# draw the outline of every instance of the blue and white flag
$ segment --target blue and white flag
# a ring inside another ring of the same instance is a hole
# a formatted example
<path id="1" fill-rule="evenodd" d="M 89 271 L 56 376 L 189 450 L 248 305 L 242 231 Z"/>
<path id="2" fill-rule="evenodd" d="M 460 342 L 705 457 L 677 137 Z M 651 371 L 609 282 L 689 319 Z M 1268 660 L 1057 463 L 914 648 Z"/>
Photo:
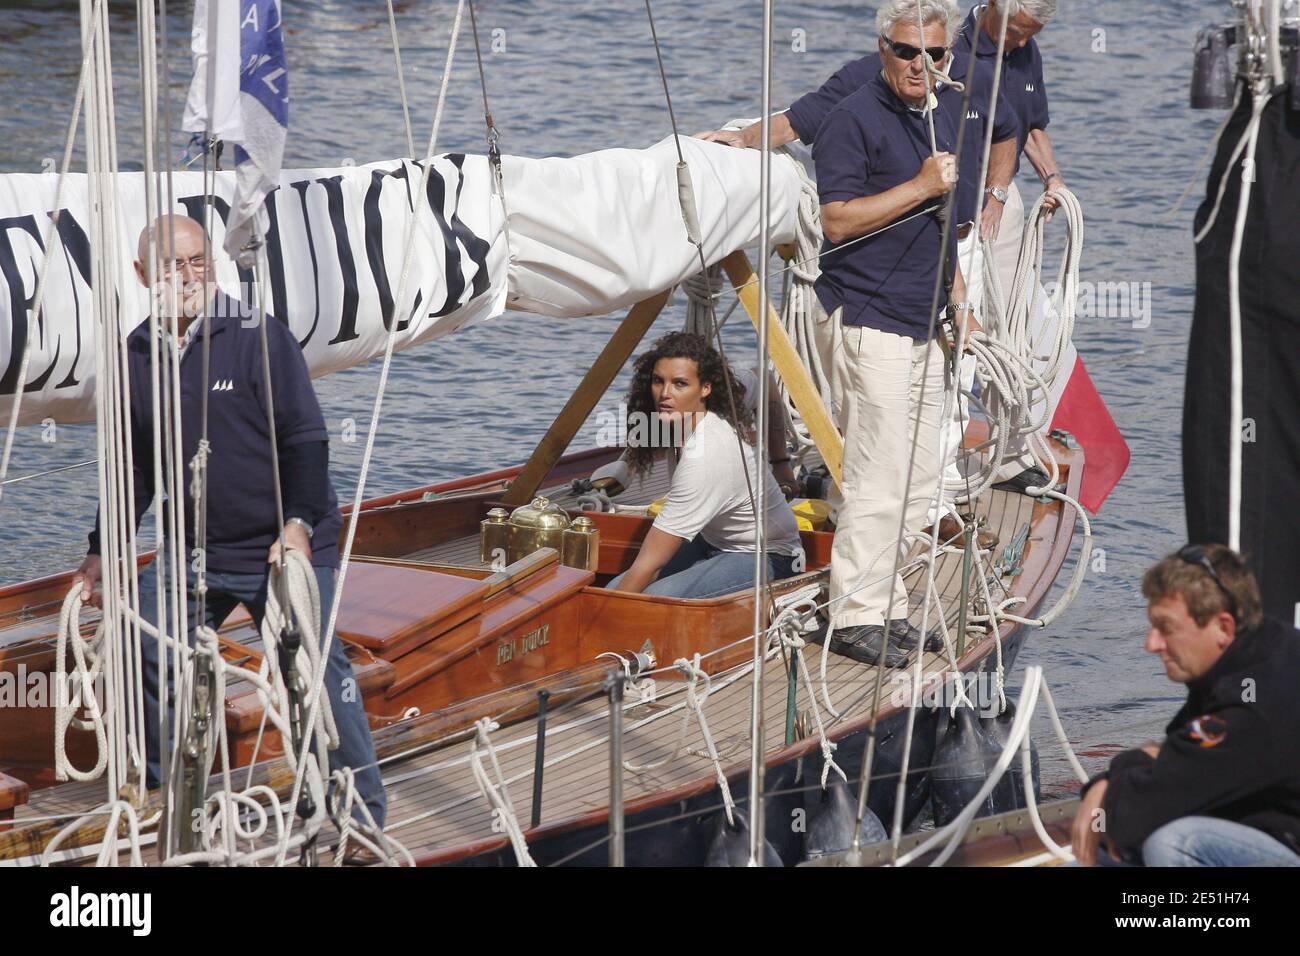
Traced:
<path id="1" fill-rule="evenodd" d="M 254 257 L 250 244 L 254 236 L 264 234 L 267 224 L 263 205 L 266 195 L 278 185 L 288 121 L 288 76 L 282 29 L 280 0 L 196 0 L 192 41 L 194 72 L 182 126 L 188 131 L 207 134 L 233 146 L 237 183 L 226 226 L 225 251 L 242 265 L 251 267 Z"/>

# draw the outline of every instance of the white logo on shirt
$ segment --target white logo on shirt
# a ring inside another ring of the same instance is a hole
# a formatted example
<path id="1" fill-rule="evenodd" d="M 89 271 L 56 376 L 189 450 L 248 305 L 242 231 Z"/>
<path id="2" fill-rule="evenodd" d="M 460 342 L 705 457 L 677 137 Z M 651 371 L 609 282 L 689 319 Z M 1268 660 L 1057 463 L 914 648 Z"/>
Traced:
<path id="1" fill-rule="evenodd" d="M 231 379 L 219 380 L 212 387 L 211 391 L 229 391 L 233 390 L 233 382 Z"/>
<path id="2" fill-rule="evenodd" d="M 966 120 L 978 120 L 980 117 L 980 113 L 976 110 L 969 110 L 966 116 Z"/>
<path id="3" fill-rule="evenodd" d="M 1036 88 L 1035 84 L 1031 83 L 1027 83 L 1025 88 L 1026 92 L 1034 93 Z"/>

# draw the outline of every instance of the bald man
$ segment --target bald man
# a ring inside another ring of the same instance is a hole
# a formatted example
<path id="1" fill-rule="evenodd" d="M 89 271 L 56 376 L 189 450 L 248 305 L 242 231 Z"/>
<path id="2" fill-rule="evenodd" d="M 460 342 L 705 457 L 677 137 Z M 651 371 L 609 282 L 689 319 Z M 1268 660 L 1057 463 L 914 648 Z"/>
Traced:
<path id="1" fill-rule="evenodd" d="M 278 461 L 286 547 L 309 556 L 316 574 L 323 618 L 332 604 L 341 518 L 328 472 L 328 435 L 300 347 L 285 323 L 267 316 L 266 337 L 277 461 L 272 459 L 261 329 L 249 307 L 217 290 L 204 229 L 188 216 L 165 216 L 142 231 L 135 269 L 141 283 L 146 285 L 151 241 L 159 253 L 152 299 L 164 348 L 175 343 L 179 351 L 185 540 L 192 550 L 196 541 L 190 471 L 204 431 L 202 416 L 204 389 L 207 395 L 206 437 L 210 445 L 205 495 L 205 608 L 200 622 L 193 561 L 188 563 L 190 636 L 201 623 L 216 630 L 237 605 L 245 605 L 259 629 L 265 608 L 270 566 L 279 559 L 279 533 L 274 466 Z M 386 806 L 367 720 L 341 640 L 331 642 L 325 682 L 341 743 L 329 756 L 331 768 L 352 767 L 358 791 L 378 824 L 383 825 Z M 146 512 L 155 496 L 150 322 L 145 321 L 127 339 L 136 521 Z M 160 784 L 157 642 L 142 641 L 147 737 L 147 781 L 152 788 Z M 97 604 L 94 587 L 101 575 L 100 527 L 98 517 L 80 573 L 84 599 Z M 140 577 L 140 615 L 153 624 L 156 613 L 156 576 L 152 569 Z M 172 536 L 166 508 L 161 509 L 166 535 Z"/>

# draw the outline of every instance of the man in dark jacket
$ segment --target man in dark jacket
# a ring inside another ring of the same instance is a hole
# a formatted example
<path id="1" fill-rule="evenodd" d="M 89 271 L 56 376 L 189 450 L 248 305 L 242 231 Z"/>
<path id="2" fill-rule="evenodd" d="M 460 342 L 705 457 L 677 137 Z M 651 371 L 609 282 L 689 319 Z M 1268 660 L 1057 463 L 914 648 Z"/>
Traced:
<path id="1" fill-rule="evenodd" d="M 1300 866 L 1300 705 L 1295 690 L 1300 681 L 1300 632 L 1262 614 L 1257 583 L 1241 557 L 1224 546 L 1189 546 L 1159 562 L 1143 578 L 1143 592 L 1149 601 L 1146 651 L 1160 656 L 1170 679 L 1188 685 L 1188 700 L 1168 725 L 1166 738 L 1117 755 L 1107 771 L 1088 783 L 1073 829 L 1073 850 L 1080 865 L 1120 862 L 1159 866 Z"/>
<path id="2" fill-rule="evenodd" d="M 249 307 L 215 289 L 204 231 L 196 221 L 184 216 L 163 216 L 141 234 L 136 273 L 145 285 L 151 238 L 163 256 L 154 305 L 160 317 L 160 346 L 180 345 L 181 458 L 186 464 L 183 512 L 187 547 L 196 547 L 191 468 L 202 437 L 208 440 L 203 563 L 206 590 L 200 603 L 194 562 L 187 562 L 189 630 L 203 624 L 216 630 L 237 605 L 244 605 L 259 628 L 266 605 L 271 565 L 278 563 L 281 533 L 276 507 L 276 464 L 283 510 L 285 547 L 308 556 L 315 572 L 323 627 L 333 599 L 341 518 L 328 470 L 328 435 L 301 348 L 286 324 L 267 315 L 266 342 L 271 394 L 266 393 L 261 327 Z M 339 735 L 339 747 L 329 754 L 330 768 L 352 767 L 358 792 L 379 826 L 384 822 L 386 803 L 367 718 L 342 641 L 331 640 L 324 684 Z M 155 498 L 153 462 L 152 342 L 148 320 L 132 332 L 126 341 L 136 525 Z M 160 786 L 160 695 L 156 640 L 142 639 L 148 786 Z M 80 573 L 85 601 L 99 602 L 93 588 L 102 576 L 100 524 L 97 520 Z M 156 573 L 153 566 L 139 576 L 139 612 L 152 625 L 156 617 Z M 158 517 L 171 538 L 170 509 L 159 505 Z M 273 409 L 276 452 L 273 459 L 268 406 Z"/>

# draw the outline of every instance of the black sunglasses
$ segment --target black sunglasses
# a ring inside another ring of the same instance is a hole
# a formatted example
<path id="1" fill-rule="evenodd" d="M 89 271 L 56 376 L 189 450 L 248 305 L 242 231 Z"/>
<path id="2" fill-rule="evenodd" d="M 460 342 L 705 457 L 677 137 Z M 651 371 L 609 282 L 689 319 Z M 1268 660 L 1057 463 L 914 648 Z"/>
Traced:
<path id="1" fill-rule="evenodd" d="M 894 55 L 900 59 L 907 61 L 914 60 L 921 52 L 921 48 L 907 44 L 899 43 L 882 34 L 881 39 L 887 44 Z M 935 63 L 939 63 L 947 56 L 949 48 L 944 46 L 926 47 L 925 51 Z"/>
<path id="2" fill-rule="evenodd" d="M 1184 562 L 1201 568 L 1208 573 L 1228 601 L 1229 610 L 1234 619 L 1237 617 L 1237 604 L 1233 595 L 1226 587 L 1217 573 L 1212 563 L 1201 547 L 1196 545 L 1188 545 L 1177 551 L 1177 557 Z"/>

